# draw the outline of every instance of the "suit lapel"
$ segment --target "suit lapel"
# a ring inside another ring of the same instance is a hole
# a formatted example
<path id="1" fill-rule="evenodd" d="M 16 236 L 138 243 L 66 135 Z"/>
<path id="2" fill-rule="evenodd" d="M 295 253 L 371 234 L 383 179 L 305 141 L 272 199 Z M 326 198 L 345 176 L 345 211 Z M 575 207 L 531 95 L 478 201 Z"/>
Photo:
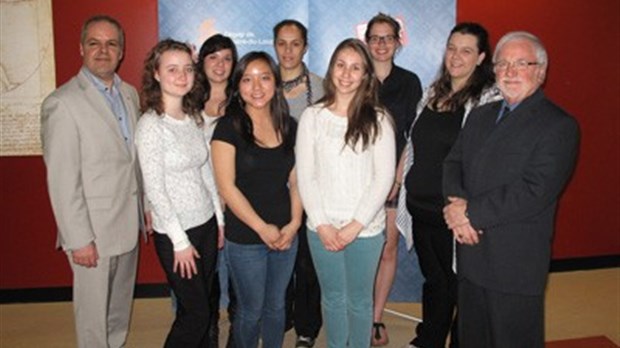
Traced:
<path id="1" fill-rule="evenodd" d="M 493 141 L 495 133 L 497 133 L 497 129 L 495 121 L 497 115 L 502 104 L 501 102 L 496 102 L 494 105 L 490 106 L 488 111 L 479 115 L 480 119 L 479 121 L 481 125 L 478 137 L 484 137 L 484 143 L 488 142 Z"/>
<path id="2" fill-rule="evenodd" d="M 122 134 L 117 120 L 106 100 L 83 72 L 78 73 L 78 81 L 80 82 L 80 86 L 83 90 L 87 100 L 97 112 L 93 113 L 98 117 L 108 126 L 114 135 L 115 139 L 121 144 L 123 148 L 127 149 L 127 147 Z M 129 152 L 127 152 L 128 156 Z"/>
<path id="3" fill-rule="evenodd" d="M 496 125 L 495 120 L 503 103 L 498 103 L 493 107 L 491 112 L 485 115 L 484 131 L 488 136 L 485 142 L 485 146 L 495 149 L 497 151 L 503 149 L 504 144 L 508 143 L 521 132 L 526 129 L 529 124 L 536 121 L 536 108 L 540 100 L 544 98 L 544 94 L 540 90 L 525 100 L 515 109 L 500 122 Z"/>
<path id="4" fill-rule="evenodd" d="M 496 125 L 494 133 L 498 137 L 505 137 L 512 133 L 524 128 L 524 124 L 530 123 L 532 118 L 536 116 L 534 110 L 539 101 L 543 99 L 544 95 L 542 91 L 539 90 L 523 101 L 500 122 Z M 497 113 L 499 113 L 499 109 L 496 109 Z"/>

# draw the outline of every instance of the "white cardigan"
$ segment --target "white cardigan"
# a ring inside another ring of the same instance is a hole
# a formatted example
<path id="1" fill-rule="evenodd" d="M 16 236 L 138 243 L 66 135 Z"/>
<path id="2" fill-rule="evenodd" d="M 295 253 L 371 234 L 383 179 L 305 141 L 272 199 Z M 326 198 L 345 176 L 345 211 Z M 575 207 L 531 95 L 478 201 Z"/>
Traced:
<path id="1" fill-rule="evenodd" d="M 318 225 L 330 224 L 337 228 L 341 228 L 354 219 L 364 225 L 364 229 L 360 232 L 359 237 L 371 237 L 379 234 L 385 229 L 385 216 L 384 203 L 393 184 L 395 163 L 395 144 L 394 131 L 389 115 L 379 114 L 380 133 L 373 144 L 369 145 L 365 150 L 361 151 L 361 140 L 357 145 L 355 151 L 344 142 L 348 119 L 334 114 L 321 103 L 307 108 L 300 117 L 295 148 L 296 156 L 296 166 L 300 196 L 308 217 L 306 226 L 315 232 Z"/>
<path id="2" fill-rule="evenodd" d="M 167 115 L 160 116 L 151 111 L 142 115 L 137 126 L 135 141 L 143 176 L 146 195 L 153 208 L 153 227 L 157 232 L 167 234 L 171 241 L 175 251 L 183 250 L 189 246 L 190 242 L 185 231 L 190 228 L 198 226 L 208 221 L 215 213 L 221 226 L 223 219 L 222 211 L 208 160 L 208 151 L 205 140 L 205 134 L 189 116 L 180 121 Z"/>

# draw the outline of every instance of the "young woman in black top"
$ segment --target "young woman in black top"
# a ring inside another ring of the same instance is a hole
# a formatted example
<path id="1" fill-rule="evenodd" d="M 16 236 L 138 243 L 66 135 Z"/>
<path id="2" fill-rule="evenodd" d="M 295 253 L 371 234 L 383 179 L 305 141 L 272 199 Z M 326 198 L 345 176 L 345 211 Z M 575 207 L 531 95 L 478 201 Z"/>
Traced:
<path id="1" fill-rule="evenodd" d="M 219 192 L 226 204 L 225 218 L 226 222 L 224 251 L 237 298 L 238 309 L 233 327 L 237 347 L 258 347 L 259 335 L 265 347 L 281 347 L 283 342 L 285 318 L 284 303 L 286 290 L 294 264 L 297 248 L 297 231 L 301 225 L 302 207 L 298 192 L 294 167 L 295 161 L 293 149 L 295 141 L 296 123 L 289 115 L 286 101 L 283 95 L 278 67 L 266 52 L 250 52 L 240 59 L 233 73 L 233 94 L 225 115 L 216 126 L 211 143 L 215 176 Z"/>
<path id="2" fill-rule="evenodd" d="M 422 95 L 422 88 L 418 76 L 410 71 L 397 66 L 394 62 L 394 57 L 401 47 L 400 34 L 401 26 L 394 18 L 380 12 L 369 21 L 365 36 L 376 74 L 380 82 L 379 87 L 379 100 L 388 110 L 394 120 L 396 128 L 396 153 L 398 159 L 405 145 L 405 135 L 414 118 L 416 106 Z M 389 340 L 385 326 L 382 322 L 382 314 L 395 277 L 397 265 L 397 253 L 399 236 L 395 221 L 399 184 L 395 183 L 386 203 L 386 243 L 383 250 L 376 278 L 374 292 L 372 346 L 383 346 L 388 344 Z"/>
<path id="3" fill-rule="evenodd" d="M 403 156 L 405 182 L 406 208 L 412 217 L 414 246 L 418 256 L 421 270 L 425 278 L 422 303 L 423 321 L 416 329 L 417 336 L 410 343 L 409 347 L 444 347 L 448 333 L 452 329 L 450 348 L 458 347 L 455 320 L 455 309 L 457 289 L 456 277 L 453 271 L 453 240 L 452 233 L 445 224 L 442 213 L 444 203 L 442 191 L 442 162 L 454 143 L 472 108 L 498 98 L 498 92 L 494 87 L 494 79 L 487 31 L 477 23 L 461 23 L 453 28 L 448 39 L 439 78 L 426 90 L 418 107 L 407 147 Z M 404 209 L 405 202 L 399 202 L 399 222 Z"/>

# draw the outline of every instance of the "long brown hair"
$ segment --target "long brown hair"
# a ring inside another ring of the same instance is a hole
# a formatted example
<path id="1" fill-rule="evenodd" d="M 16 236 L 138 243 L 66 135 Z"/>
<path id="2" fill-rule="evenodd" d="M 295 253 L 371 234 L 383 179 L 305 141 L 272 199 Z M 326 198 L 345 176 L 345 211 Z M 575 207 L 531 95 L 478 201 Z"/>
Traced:
<path id="1" fill-rule="evenodd" d="M 184 43 L 170 39 L 166 39 L 161 41 L 152 48 L 144 62 L 144 68 L 142 80 L 141 101 L 141 112 L 144 113 L 150 110 L 154 111 L 160 116 L 164 114 L 164 108 L 160 83 L 155 78 L 155 73 L 160 65 L 161 57 L 165 51 L 177 51 L 186 52 L 191 58 L 192 52 L 189 46 Z M 204 122 L 200 114 L 202 108 L 202 98 L 204 94 L 201 84 L 195 80 L 192 89 L 182 98 L 182 110 L 194 120 L 199 126 Z"/>
<path id="2" fill-rule="evenodd" d="M 215 34 L 205 41 L 200 48 L 196 65 L 196 73 L 197 81 L 202 84 L 204 95 L 203 102 L 207 102 L 210 98 L 211 86 L 204 69 L 204 62 L 207 56 L 215 52 L 226 49 L 230 49 L 232 56 L 232 62 L 231 71 L 225 91 L 225 94 L 227 98 L 233 93 L 231 79 L 232 81 L 232 72 L 233 72 L 238 60 L 238 55 L 236 47 L 233 41 L 229 37 L 219 34 Z M 219 107 L 225 106 L 226 100 Z"/>
<path id="3" fill-rule="evenodd" d="M 445 60 L 442 64 L 438 79 L 431 85 L 434 95 L 429 99 L 429 104 L 434 110 L 438 110 L 441 103 L 442 108 L 453 112 L 461 108 L 469 101 L 477 102 L 485 88 L 492 86 L 495 81 L 493 70 L 488 33 L 484 27 L 477 23 L 465 22 L 456 25 L 451 31 L 447 41 L 456 33 L 472 35 L 476 37 L 477 41 L 478 54 L 485 54 L 483 61 L 477 66 L 464 87 L 452 95 L 451 78 L 445 66 Z"/>
<path id="4" fill-rule="evenodd" d="M 324 82 L 325 95 L 318 102 L 323 102 L 326 107 L 334 105 L 336 96 L 336 88 L 333 82 L 333 72 L 337 57 L 340 52 L 345 49 L 352 49 L 361 56 L 364 64 L 365 75 L 352 100 L 348 107 L 347 113 L 348 123 L 347 130 L 345 134 L 345 144 L 354 149 L 360 139 L 362 143 L 362 150 L 364 150 L 370 145 L 374 143 L 380 131 L 378 117 L 378 112 L 382 111 L 387 115 L 379 101 L 378 94 L 378 86 L 379 82 L 376 76 L 370 55 L 365 44 L 360 40 L 351 38 L 343 41 L 338 45 L 332 55 Z"/>

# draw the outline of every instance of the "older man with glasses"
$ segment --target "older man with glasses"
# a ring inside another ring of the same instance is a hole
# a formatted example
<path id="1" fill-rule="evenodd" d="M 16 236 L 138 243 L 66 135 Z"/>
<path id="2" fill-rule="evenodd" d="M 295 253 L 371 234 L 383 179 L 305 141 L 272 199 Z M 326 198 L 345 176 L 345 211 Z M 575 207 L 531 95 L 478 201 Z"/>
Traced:
<path id="1" fill-rule="evenodd" d="M 528 32 L 510 32 L 500 39 L 494 55 L 494 66 L 498 86 L 503 96 L 503 101 L 487 104 L 473 111 L 468 122 L 444 163 L 444 193 L 447 204 L 444 210 L 444 217 L 458 243 L 457 252 L 459 284 L 458 304 L 459 312 L 459 339 L 461 348 L 524 348 L 544 348 L 544 291 L 547 281 L 557 201 L 574 168 L 578 151 L 579 131 L 576 120 L 546 97 L 541 89 L 547 70 L 547 54 L 540 40 Z"/>

